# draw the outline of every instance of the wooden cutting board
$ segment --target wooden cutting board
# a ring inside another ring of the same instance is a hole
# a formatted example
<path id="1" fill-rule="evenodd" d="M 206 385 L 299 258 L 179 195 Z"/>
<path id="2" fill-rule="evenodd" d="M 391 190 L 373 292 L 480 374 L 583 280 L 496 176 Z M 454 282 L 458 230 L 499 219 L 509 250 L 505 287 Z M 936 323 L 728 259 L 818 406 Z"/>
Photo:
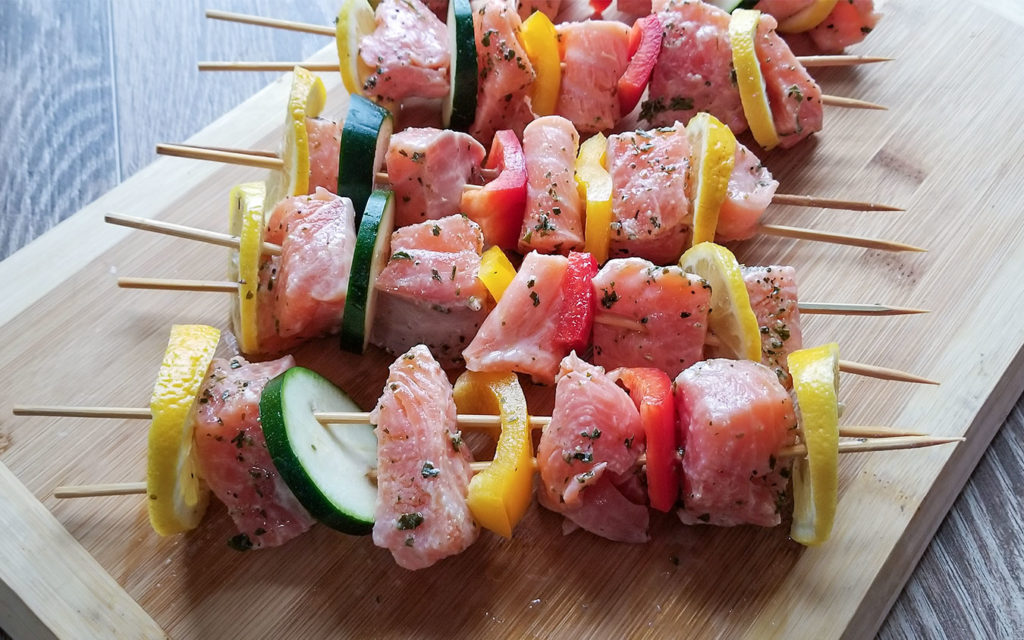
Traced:
<path id="1" fill-rule="evenodd" d="M 772 207 L 765 221 L 897 239 L 930 248 L 928 254 L 897 254 L 784 240 L 756 240 L 736 247 L 743 262 L 795 264 L 804 300 L 907 304 L 936 310 L 927 316 L 895 318 L 807 317 L 806 344 L 838 340 L 846 359 L 903 368 L 944 382 L 938 388 L 843 376 L 844 424 L 886 424 L 969 438 L 959 447 L 843 457 L 837 530 L 828 545 L 804 550 L 779 529 L 682 527 L 672 516 L 655 517 L 650 545 L 616 545 L 579 532 L 562 537 L 558 516 L 534 507 L 509 542 L 487 534 L 464 554 L 417 573 L 403 571 L 367 539 L 345 537 L 320 527 L 283 548 L 239 555 L 224 546 L 232 527 L 222 507 L 213 507 L 197 532 L 162 540 L 149 529 L 143 503 L 135 496 L 58 502 L 49 495 L 56 485 L 140 480 L 144 475 L 145 423 L 126 421 L 11 417 L 14 403 L 145 406 L 171 323 L 208 323 L 226 327 L 228 303 L 224 296 L 118 290 L 116 275 L 223 278 L 225 250 L 103 225 L 103 213 L 115 211 L 216 229 L 226 228 L 227 189 L 257 171 L 162 158 L 0 266 L 5 305 L 0 310 L 4 348 L 0 355 L 0 498 L 0 618 L 15 637 L 297 637 L 449 635 L 580 636 L 860 637 L 874 633 L 941 519 L 1024 386 L 1021 278 L 1024 195 L 1024 114 L 1015 108 L 1023 83 L 1022 4 L 943 1 L 885 5 L 887 16 L 860 51 L 899 59 L 881 66 L 815 71 L 826 92 L 884 103 L 889 112 L 827 110 L 825 132 L 800 148 L 763 157 L 786 192 L 891 202 L 908 208 L 902 214 L 865 214 Z M 194 137 L 195 144 L 273 149 L 279 140 L 287 82 L 277 82 Z M 331 378 L 369 409 L 382 386 L 388 358 L 379 353 L 356 359 L 328 340 L 303 348 L 297 359 Z M 334 116 L 345 108 L 336 76 L 326 76 Z M 533 390 L 533 412 L 549 409 L 547 390 Z"/>

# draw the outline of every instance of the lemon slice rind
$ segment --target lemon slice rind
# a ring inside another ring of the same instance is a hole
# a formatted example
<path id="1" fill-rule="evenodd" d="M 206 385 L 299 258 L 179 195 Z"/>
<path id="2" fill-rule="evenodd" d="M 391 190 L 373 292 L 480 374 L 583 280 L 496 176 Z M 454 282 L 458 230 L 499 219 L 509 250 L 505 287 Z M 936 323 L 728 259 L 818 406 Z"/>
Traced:
<path id="1" fill-rule="evenodd" d="M 812 4 L 779 23 L 777 29 L 778 33 L 796 33 L 805 32 L 815 28 L 825 20 L 832 12 L 839 0 L 815 0 Z"/>
<path id="2" fill-rule="evenodd" d="M 779 139 L 776 131 L 760 65 L 756 52 L 755 41 L 760 11 L 739 9 L 732 13 L 729 26 L 733 65 L 744 114 L 753 137 L 764 149 L 771 149 L 778 145 Z"/>
<path id="3" fill-rule="evenodd" d="M 232 190 L 229 223 L 229 232 L 239 238 L 239 250 L 231 252 L 228 273 L 229 279 L 239 284 L 238 294 L 233 298 L 232 311 L 232 324 L 242 353 L 258 353 L 258 295 L 259 273 L 262 256 L 266 187 L 263 182 L 237 184 Z"/>
<path id="4" fill-rule="evenodd" d="M 209 492 L 201 477 L 193 446 L 194 417 L 197 399 L 216 349 L 220 334 L 218 329 L 202 325 L 174 325 L 171 330 L 170 338 L 155 382 L 150 405 L 152 420 L 148 435 L 147 470 L 147 501 L 150 523 L 159 535 L 171 535 L 190 530 L 198 526 L 208 504 Z"/>
<path id="5" fill-rule="evenodd" d="M 832 343 L 817 347 L 795 351 L 787 356 L 797 403 L 801 437 L 808 451 L 807 455 L 796 460 L 792 471 L 794 502 L 793 520 L 790 535 L 794 541 L 809 546 L 821 544 L 830 537 L 837 509 L 838 489 L 838 417 L 838 344 Z"/>
<path id="6" fill-rule="evenodd" d="M 268 190 L 268 200 L 272 205 L 287 197 L 307 194 L 309 190 L 310 158 L 306 118 L 314 118 L 318 117 L 326 101 L 326 90 L 321 80 L 305 68 L 297 66 L 293 68 L 293 75 L 285 121 L 285 132 L 281 156 L 283 161 L 283 171 L 275 173 Z"/>
<path id="7" fill-rule="evenodd" d="M 739 264 L 733 254 L 726 248 L 710 242 L 704 242 L 689 249 L 680 258 L 679 265 L 684 271 L 695 274 L 704 279 L 711 286 L 711 309 L 708 320 L 708 328 L 720 342 L 720 352 L 723 357 L 761 362 L 761 340 L 757 320 L 752 308 Z"/>
<path id="8" fill-rule="evenodd" d="M 349 94 L 361 94 L 364 82 L 370 70 L 359 56 L 359 44 L 365 36 L 372 34 L 376 27 L 374 10 L 366 0 L 344 0 L 336 21 L 336 42 L 343 85 Z"/>
<path id="9" fill-rule="evenodd" d="M 693 229 L 691 245 L 714 241 L 720 210 L 728 195 L 728 185 L 735 163 L 736 139 L 727 126 L 710 114 L 703 112 L 693 117 L 685 127 L 694 158 L 692 170 L 696 177 L 693 198 Z"/>

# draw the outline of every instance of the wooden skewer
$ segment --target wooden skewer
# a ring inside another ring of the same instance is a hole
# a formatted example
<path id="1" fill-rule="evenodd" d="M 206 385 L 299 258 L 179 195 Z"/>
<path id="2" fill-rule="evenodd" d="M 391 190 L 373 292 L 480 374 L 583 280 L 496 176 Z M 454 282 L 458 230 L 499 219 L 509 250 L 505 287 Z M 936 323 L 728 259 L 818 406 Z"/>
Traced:
<path id="1" fill-rule="evenodd" d="M 206 18 L 211 19 L 288 30 L 332 37 L 336 37 L 336 30 L 332 27 L 239 13 L 213 10 L 206 10 Z M 893 58 L 850 55 L 816 55 L 814 56 L 800 56 L 796 58 L 804 67 L 847 66 L 892 61 Z"/>
<path id="2" fill-rule="evenodd" d="M 217 10 L 207 10 L 205 14 L 208 19 L 212 19 L 274 28 L 334 37 L 336 33 L 335 28 L 326 26 L 291 21 Z"/>
<path id="3" fill-rule="evenodd" d="M 926 249 L 907 244 L 891 241 L 837 233 L 818 231 L 788 226 L 762 224 L 758 226 L 758 231 L 766 235 L 798 239 L 826 242 L 837 244 L 889 251 L 901 251 L 926 252 Z"/>
<path id="4" fill-rule="evenodd" d="M 112 224 L 143 230 L 156 232 L 177 237 L 204 242 L 235 249 L 239 248 L 240 239 L 236 236 L 196 228 L 172 223 L 113 213 L 107 213 L 104 218 L 105 222 Z M 281 255 L 281 245 L 264 242 L 262 248 L 262 253 L 270 255 Z"/>
<path id="5" fill-rule="evenodd" d="M 878 56 L 838 55 L 810 55 L 808 56 L 797 56 L 797 59 L 804 68 L 810 68 L 834 66 L 852 66 L 864 64 L 871 64 L 892 61 L 893 58 Z"/>
<path id="6" fill-rule="evenodd" d="M 886 380 L 936 385 L 940 385 L 940 382 L 911 374 L 898 370 L 844 360 L 839 360 L 840 371 L 847 373 Z"/>
<path id="7" fill-rule="evenodd" d="M 850 315 L 883 316 L 929 313 L 928 310 L 915 308 L 870 304 L 832 303 L 800 302 L 798 307 L 801 314 L 814 315 Z"/>
<path id="8" fill-rule="evenodd" d="M 185 279 L 169 279 L 134 277 L 118 277 L 118 286 L 122 288 L 204 292 L 229 293 L 234 293 L 238 291 L 239 283 L 227 281 L 208 281 Z"/>
<path id="9" fill-rule="evenodd" d="M 327 63 L 303 61 L 201 61 L 197 63 L 198 71 L 270 72 L 288 72 L 299 66 L 316 73 L 331 72 L 339 72 L 338 63 Z M 841 108 L 881 110 L 888 110 L 886 106 L 862 100 L 840 96 L 822 94 L 821 99 L 823 105 Z"/>
<path id="10" fill-rule="evenodd" d="M 284 162 L 275 153 L 261 150 L 250 150 L 175 144 L 158 144 L 156 150 L 157 154 L 238 165 L 280 170 L 284 168 Z M 780 194 L 776 193 L 770 202 L 782 205 L 858 211 L 881 211 L 898 212 L 904 209 L 890 205 L 868 202 L 833 199 L 809 195 Z M 491 179 L 497 176 L 498 171 L 483 169 L 484 178 Z M 378 172 L 375 177 L 382 182 L 390 181 L 387 172 Z M 467 183 L 465 190 L 476 190 L 483 187 Z"/>
<path id="11" fill-rule="evenodd" d="M 53 406 L 49 405 L 16 405 L 12 411 L 15 416 L 41 416 L 64 417 L 99 418 L 124 419 L 152 419 L 152 414 L 150 408 L 117 407 Z"/>
<path id="12" fill-rule="evenodd" d="M 858 109 L 885 110 L 889 110 L 886 106 L 866 101 L 846 97 L 827 95 L 821 95 L 822 104 L 836 107 Z"/>
<path id="13" fill-rule="evenodd" d="M 309 71 L 317 73 L 328 72 L 339 72 L 339 66 L 337 62 L 329 63 L 305 61 L 301 62 L 267 61 L 201 61 L 197 63 L 199 71 L 228 71 L 251 72 L 291 72 L 295 66 L 301 66 Z"/>
<path id="14" fill-rule="evenodd" d="M 19 416 L 103 418 L 118 419 L 152 419 L 150 408 L 65 406 L 53 405 L 16 405 L 13 409 L 13 414 Z M 928 435 L 920 432 L 873 426 L 840 426 L 839 437 L 861 438 L 887 438 L 912 436 L 923 437 Z M 313 412 L 314 418 L 323 425 L 336 424 L 368 424 L 370 419 L 369 412 Z M 460 427 L 471 429 L 496 429 L 501 427 L 500 416 L 483 414 L 457 414 L 457 423 Z M 550 416 L 529 416 L 530 428 L 542 429 L 552 421 Z"/>
<path id="15" fill-rule="evenodd" d="M 772 204 L 807 207 L 817 207 L 829 209 L 834 209 L 858 211 L 882 211 L 899 212 L 906 210 L 902 208 L 883 204 L 844 200 L 823 198 L 807 195 L 783 194 L 775 193 L 772 198 Z"/>
<path id="16" fill-rule="evenodd" d="M 852 442 L 840 442 L 838 448 L 840 454 L 899 450 L 934 446 L 965 441 L 962 437 L 909 436 L 883 439 L 869 439 L 865 438 Z M 59 486 L 54 491 L 54 497 L 58 499 L 125 495 L 145 494 L 147 489 L 145 482 L 134 482 L 68 486 Z M 781 449 L 775 456 L 780 459 L 804 456 L 807 452 L 806 445 L 799 444 Z M 492 463 L 488 461 L 472 462 L 469 467 L 475 472 L 483 471 Z M 641 458 L 637 463 L 642 464 L 646 462 Z M 533 458 L 533 466 L 536 467 L 536 460 Z"/>
<path id="17" fill-rule="evenodd" d="M 158 144 L 155 151 L 161 155 L 195 159 L 210 160 L 230 164 L 277 170 L 283 170 L 284 166 L 283 160 L 275 155 L 270 156 L 261 154 L 245 153 L 240 153 L 212 148 L 202 148 L 189 145 L 163 144 Z"/>
<path id="18" fill-rule="evenodd" d="M 215 281 L 134 277 L 119 277 L 118 286 L 123 288 L 204 292 L 233 293 L 238 290 L 238 283 L 227 281 Z M 801 313 L 839 315 L 870 315 L 885 316 L 924 313 L 928 310 L 880 305 L 863 305 L 857 304 L 801 302 L 798 306 Z M 646 331 L 645 325 L 641 322 L 613 315 L 603 314 L 594 318 L 596 323 L 636 331 Z"/>
<path id="19" fill-rule="evenodd" d="M 862 438 L 856 441 L 839 442 L 839 453 L 843 454 L 863 452 L 901 450 L 906 449 L 921 448 L 965 441 L 963 437 L 906 436 L 882 439 L 876 439 Z M 799 457 L 807 454 L 806 445 L 798 444 L 780 450 L 777 454 L 778 458 Z"/>
<path id="20" fill-rule="evenodd" d="M 224 147 L 201 145 L 197 145 L 185 143 L 178 143 L 174 145 L 168 145 L 187 149 L 210 150 L 246 155 L 260 156 L 270 158 L 281 158 L 277 152 L 264 150 L 252 149 L 244 149 L 228 147 Z"/>
<path id="21" fill-rule="evenodd" d="M 60 499 L 129 495 L 146 494 L 147 487 L 145 482 L 132 482 L 130 483 L 116 483 L 68 486 L 58 486 L 54 491 L 54 497 Z"/>
<path id="22" fill-rule="evenodd" d="M 132 277 L 119 277 L 118 286 L 122 288 L 223 293 L 234 293 L 238 291 L 239 283 L 227 281 L 213 281 Z M 848 373 L 887 380 L 938 385 L 939 382 L 895 369 L 875 366 L 840 359 L 840 370 Z M 643 325 L 631 320 L 604 315 L 595 317 L 595 323 L 640 331 L 647 330 Z"/>

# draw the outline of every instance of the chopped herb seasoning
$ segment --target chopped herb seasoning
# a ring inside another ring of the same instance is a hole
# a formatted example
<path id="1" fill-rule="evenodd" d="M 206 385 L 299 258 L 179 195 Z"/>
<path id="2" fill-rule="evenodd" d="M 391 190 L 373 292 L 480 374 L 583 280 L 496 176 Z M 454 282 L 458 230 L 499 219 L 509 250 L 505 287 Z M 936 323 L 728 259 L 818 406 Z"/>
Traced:
<path id="1" fill-rule="evenodd" d="M 432 279 L 433 279 L 439 282 L 443 281 L 442 280 L 440 275 L 437 269 L 431 269 Z"/>
<path id="2" fill-rule="evenodd" d="M 440 470 L 435 467 L 430 461 L 426 461 L 423 465 L 421 471 L 421 476 L 424 478 L 436 478 L 440 474 Z"/>
<path id="3" fill-rule="evenodd" d="M 687 97 L 675 96 L 669 101 L 669 110 L 677 111 L 683 111 L 692 110 L 694 106 L 694 102 L 692 98 Z"/>
<path id="4" fill-rule="evenodd" d="M 434 236 L 439 236 L 441 232 L 441 228 L 436 224 L 435 223 L 432 227 L 432 232 Z"/>
<path id="5" fill-rule="evenodd" d="M 403 260 L 412 260 L 412 256 L 406 252 L 402 251 L 394 252 L 388 261 Z"/>
<path id="6" fill-rule="evenodd" d="M 243 533 L 241 533 L 228 539 L 227 544 L 229 547 L 236 551 L 242 552 L 247 551 L 252 549 L 254 545 L 248 536 Z"/>
<path id="7" fill-rule="evenodd" d="M 599 438 L 601 435 L 601 430 L 595 427 L 591 432 L 583 431 L 579 434 L 583 437 L 593 440 Z"/>
<path id="8" fill-rule="evenodd" d="M 535 307 L 539 306 L 540 302 L 540 300 L 539 296 L 536 291 L 531 291 L 530 296 L 531 299 L 533 303 L 534 308 Z"/>
<path id="9" fill-rule="evenodd" d="M 402 514 L 397 521 L 397 529 L 402 530 L 411 530 L 416 528 L 422 524 L 424 520 L 423 516 L 417 512 Z"/>
<path id="10" fill-rule="evenodd" d="M 601 302 L 602 306 L 607 309 L 611 309 L 614 304 L 619 300 L 617 293 L 613 290 L 609 291 L 608 289 L 602 289 L 602 295 Z"/>
<path id="11" fill-rule="evenodd" d="M 461 431 L 451 434 L 450 438 L 453 449 L 457 452 L 460 451 L 463 441 Z"/>
<path id="12" fill-rule="evenodd" d="M 594 477 L 594 471 L 591 470 L 577 475 L 576 478 L 579 483 L 583 484 Z"/>

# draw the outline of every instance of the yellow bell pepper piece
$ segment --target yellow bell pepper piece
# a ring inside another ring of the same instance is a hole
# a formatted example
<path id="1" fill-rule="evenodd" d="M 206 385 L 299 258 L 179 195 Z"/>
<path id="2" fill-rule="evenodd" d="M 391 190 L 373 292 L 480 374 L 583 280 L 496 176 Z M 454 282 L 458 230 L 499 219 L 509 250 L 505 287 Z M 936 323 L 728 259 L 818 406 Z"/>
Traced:
<path id="1" fill-rule="evenodd" d="M 732 59 L 744 114 L 754 138 L 764 149 L 771 149 L 778 145 L 779 140 L 772 116 L 759 61 L 756 54 L 755 41 L 758 23 L 761 15 L 759 11 L 739 9 L 731 14 L 729 32 L 732 49 Z"/>
<path id="2" fill-rule="evenodd" d="M 501 414 L 501 431 L 492 463 L 485 470 L 473 476 L 468 489 L 467 503 L 474 518 L 481 526 L 507 538 L 511 537 L 513 528 L 521 520 L 532 501 L 533 470 L 531 433 L 525 398 L 515 373 L 486 373 L 466 371 L 455 381 L 454 396 L 459 413 Z"/>
<path id="3" fill-rule="evenodd" d="M 481 264 L 478 276 L 496 302 L 499 301 L 516 274 L 516 270 L 499 246 L 492 246 L 481 255 Z"/>
<path id="4" fill-rule="evenodd" d="M 581 143 L 575 166 L 575 177 L 581 198 L 586 201 L 585 240 L 585 251 L 591 254 L 599 264 L 603 264 L 608 258 L 611 235 L 612 209 L 612 182 L 610 174 L 606 169 L 606 160 L 607 140 L 603 134 L 598 133 Z"/>
<path id="5" fill-rule="evenodd" d="M 239 250 L 231 252 L 228 273 L 229 279 L 239 283 L 238 295 L 233 298 L 232 311 L 232 322 L 242 353 L 258 353 L 258 330 L 257 293 L 262 255 L 266 185 L 262 181 L 237 185 L 232 189 L 229 228 L 231 234 L 240 237 Z"/>
<path id="6" fill-rule="evenodd" d="M 779 23 L 776 31 L 782 33 L 796 33 L 808 31 L 814 28 L 824 21 L 832 12 L 839 0 L 815 0 L 812 4 Z"/>
<path id="7" fill-rule="evenodd" d="M 736 140 L 729 128 L 712 115 L 702 112 L 693 117 L 686 127 L 687 134 L 693 153 L 693 175 L 697 177 L 693 195 L 693 224 L 692 245 L 714 241 L 720 210 L 728 195 L 728 185 L 735 163 Z"/>
<path id="8" fill-rule="evenodd" d="M 800 433 L 808 452 L 807 456 L 796 459 L 793 469 L 794 513 L 790 536 L 797 542 L 810 546 L 821 544 L 830 537 L 837 508 L 838 492 L 838 443 L 839 439 L 838 416 L 838 370 L 839 356 L 837 343 L 830 343 L 822 346 L 795 351 L 787 357 L 799 411 Z"/>
<path id="9" fill-rule="evenodd" d="M 159 535 L 171 535 L 196 528 L 208 505 L 209 491 L 202 481 L 193 448 L 194 415 L 197 398 L 215 352 L 220 333 L 216 328 L 200 325 L 174 325 L 171 330 L 170 339 L 159 370 L 150 403 L 152 421 L 148 434 L 147 473 L 147 501 L 150 523 Z"/>
<path id="10" fill-rule="evenodd" d="M 522 23 L 519 34 L 519 39 L 536 74 L 531 90 L 532 110 L 539 116 L 551 115 L 555 113 L 559 93 L 561 77 L 561 59 L 556 30 L 550 19 L 543 13 L 536 11 Z"/>

